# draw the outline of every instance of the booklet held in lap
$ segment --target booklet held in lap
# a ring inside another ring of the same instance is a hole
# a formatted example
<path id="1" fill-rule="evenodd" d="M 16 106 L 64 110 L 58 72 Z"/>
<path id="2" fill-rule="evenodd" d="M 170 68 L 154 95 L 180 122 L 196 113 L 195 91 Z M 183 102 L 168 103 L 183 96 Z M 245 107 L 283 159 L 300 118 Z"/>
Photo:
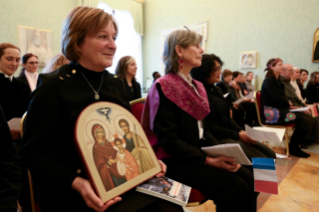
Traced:
<path id="1" fill-rule="evenodd" d="M 191 187 L 188 186 L 173 180 L 166 177 L 161 177 L 159 178 L 153 178 L 149 180 L 138 186 L 137 185 L 136 191 L 137 191 L 164 199 L 185 207 L 187 205 L 191 190 Z"/>
<path id="2" fill-rule="evenodd" d="M 237 164 L 248 165 L 252 165 L 250 161 L 245 154 L 239 144 L 236 143 L 232 144 L 221 144 L 213 146 L 205 147 L 204 147 L 201 148 L 208 156 L 216 158 L 215 157 L 223 156 L 222 155 L 235 158 Z"/>

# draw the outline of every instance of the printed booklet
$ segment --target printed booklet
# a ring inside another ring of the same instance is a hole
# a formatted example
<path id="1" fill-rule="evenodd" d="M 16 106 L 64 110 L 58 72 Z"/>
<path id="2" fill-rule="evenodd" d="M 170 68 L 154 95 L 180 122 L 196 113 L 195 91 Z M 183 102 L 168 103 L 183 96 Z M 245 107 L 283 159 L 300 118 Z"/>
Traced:
<path id="1" fill-rule="evenodd" d="M 153 178 L 149 180 L 138 186 L 137 186 L 136 190 L 143 193 L 155 196 L 180 205 L 184 207 L 187 205 L 189 197 L 191 191 L 191 187 L 175 181 L 166 177 L 163 177 L 159 178 Z"/>

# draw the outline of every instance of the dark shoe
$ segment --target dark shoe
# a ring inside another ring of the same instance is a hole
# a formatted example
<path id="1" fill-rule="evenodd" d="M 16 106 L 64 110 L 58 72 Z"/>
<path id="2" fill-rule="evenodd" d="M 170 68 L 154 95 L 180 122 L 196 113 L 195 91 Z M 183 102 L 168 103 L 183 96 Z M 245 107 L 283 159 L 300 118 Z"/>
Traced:
<path id="1" fill-rule="evenodd" d="M 292 148 L 294 149 L 290 149 L 289 153 L 292 155 L 303 158 L 308 158 L 309 156 L 309 155 L 301 150 L 302 149 L 296 148 Z"/>
<path id="2" fill-rule="evenodd" d="M 311 155 L 301 150 L 299 150 L 309 157 L 311 156 Z"/>

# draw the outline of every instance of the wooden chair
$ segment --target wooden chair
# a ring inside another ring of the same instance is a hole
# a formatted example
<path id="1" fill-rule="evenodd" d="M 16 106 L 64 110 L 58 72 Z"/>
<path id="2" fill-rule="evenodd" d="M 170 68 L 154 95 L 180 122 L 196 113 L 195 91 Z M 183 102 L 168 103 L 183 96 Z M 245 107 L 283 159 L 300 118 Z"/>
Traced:
<path id="1" fill-rule="evenodd" d="M 256 108 L 259 124 L 262 126 L 276 128 L 284 128 L 285 130 L 285 139 L 286 151 L 286 155 L 289 156 L 289 143 L 288 134 L 288 130 L 291 129 L 295 128 L 295 124 L 294 123 L 290 123 L 281 125 L 266 125 L 262 124 L 261 120 L 261 116 L 260 112 L 262 111 L 261 104 L 261 91 L 256 91 L 254 95 Z"/>
<path id="2" fill-rule="evenodd" d="M 193 188 L 192 188 L 187 206 L 188 207 L 195 207 L 200 205 L 208 199 L 200 192 L 200 191 Z M 144 106 L 144 101 L 145 103 L 146 98 L 139 98 L 141 99 L 134 100 L 130 102 L 131 109 L 132 113 L 136 118 L 141 123 L 142 114 Z M 154 137 L 148 139 L 157 139 L 156 136 Z"/>
<path id="3" fill-rule="evenodd" d="M 35 201 L 35 196 L 33 188 L 34 188 L 33 186 L 33 182 L 31 174 L 29 170 L 27 170 L 28 174 L 28 178 L 29 182 L 30 192 L 31 204 L 32 212 L 40 212 L 40 210 L 38 205 Z M 25 117 L 26 119 L 27 112 L 25 112 L 20 122 L 20 129 L 21 139 L 23 136 L 23 132 Z"/>

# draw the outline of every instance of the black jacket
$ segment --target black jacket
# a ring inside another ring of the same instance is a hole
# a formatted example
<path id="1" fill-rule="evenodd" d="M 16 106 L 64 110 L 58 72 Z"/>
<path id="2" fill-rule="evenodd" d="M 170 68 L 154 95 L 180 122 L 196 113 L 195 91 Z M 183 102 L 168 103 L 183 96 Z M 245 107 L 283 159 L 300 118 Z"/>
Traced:
<path id="1" fill-rule="evenodd" d="M 18 198 L 21 188 L 22 184 L 21 177 L 21 161 L 16 152 L 14 144 L 12 138 L 11 133 L 4 115 L 2 109 L 0 104 L 0 138 L 1 142 L 0 143 L 0 212 L 17 212 L 17 202 Z"/>
<path id="2" fill-rule="evenodd" d="M 15 117 L 19 117 L 21 118 L 23 114 L 27 111 L 30 99 L 30 97 L 27 93 L 27 87 L 22 83 L 18 81 L 13 76 L 12 82 L 7 78 L 5 78 L 4 74 L 0 73 L 0 102 L 2 106 L 5 117 L 7 121 Z"/>
<path id="3" fill-rule="evenodd" d="M 104 70 L 104 77 L 102 86 L 99 92 L 100 98 L 98 101 L 94 99 L 94 93 L 90 86 L 80 72 L 82 72 L 96 91 L 100 85 L 103 72 L 101 73 L 90 71 L 75 63 L 70 63 L 49 74 L 39 74 L 38 86 L 31 96 L 31 102 L 25 122 L 23 141 L 24 146 L 21 149 L 20 153 L 26 166 L 31 172 L 37 183 L 42 196 L 46 198 L 56 199 L 57 203 L 62 204 L 61 201 L 77 202 L 84 207 L 86 206 L 81 196 L 70 187 L 77 175 L 87 179 L 82 163 L 74 143 L 74 127 L 77 119 L 82 110 L 91 104 L 99 101 L 105 101 L 112 102 L 130 110 L 130 108 L 124 83 L 121 79 L 116 77 L 108 72 Z"/>
<path id="4" fill-rule="evenodd" d="M 158 110 L 154 122 L 154 131 L 157 137 L 160 146 L 169 154 L 170 154 L 172 159 L 179 161 L 183 163 L 187 163 L 195 165 L 204 165 L 207 156 L 201 149 L 202 146 L 210 146 L 219 144 L 217 140 L 213 137 L 207 129 L 207 125 L 205 123 L 205 119 L 203 120 L 204 130 L 204 134 L 205 140 L 199 140 L 198 121 L 167 98 L 163 93 L 161 89 L 160 84 L 157 84 L 157 88 L 159 93 L 160 98 L 160 102 Z"/>
<path id="5" fill-rule="evenodd" d="M 140 85 L 137 81 L 133 79 L 132 82 L 132 87 L 130 87 L 125 79 L 124 78 L 125 85 L 129 100 L 130 101 L 141 98 L 141 89 Z"/>
<path id="6" fill-rule="evenodd" d="M 31 89 L 28 81 L 25 75 L 21 75 L 23 76 L 20 76 L 16 78 L 17 80 L 18 81 L 24 84 L 25 85 L 24 88 L 26 89 L 25 92 L 26 94 L 30 96 L 31 94 Z M 27 89 L 28 88 L 30 89 Z"/>
<path id="7" fill-rule="evenodd" d="M 315 103 L 319 103 L 319 84 L 317 83 L 313 84 L 309 83 L 307 86 L 306 90 L 306 94 L 307 102 L 311 103 L 309 104 Z"/>
<path id="8" fill-rule="evenodd" d="M 206 119 L 209 127 L 209 129 L 213 136 L 217 139 L 239 139 L 239 132 L 243 129 L 236 124 L 234 120 L 230 118 L 230 108 L 227 102 L 223 96 L 222 92 L 219 87 L 205 83 L 204 84 L 208 97 L 210 108 L 210 112 Z"/>
<path id="9" fill-rule="evenodd" d="M 279 80 L 275 78 L 270 77 L 266 77 L 263 82 L 261 90 L 261 96 L 262 94 L 261 103 L 262 110 L 261 113 L 261 117 L 264 123 L 265 118 L 263 110 L 264 110 L 264 106 L 266 106 L 278 109 L 280 113 L 280 117 L 277 123 L 285 123 L 284 120 L 286 117 L 286 115 L 289 111 L 289 103 L 286 97 L 284 84 Z"/>

